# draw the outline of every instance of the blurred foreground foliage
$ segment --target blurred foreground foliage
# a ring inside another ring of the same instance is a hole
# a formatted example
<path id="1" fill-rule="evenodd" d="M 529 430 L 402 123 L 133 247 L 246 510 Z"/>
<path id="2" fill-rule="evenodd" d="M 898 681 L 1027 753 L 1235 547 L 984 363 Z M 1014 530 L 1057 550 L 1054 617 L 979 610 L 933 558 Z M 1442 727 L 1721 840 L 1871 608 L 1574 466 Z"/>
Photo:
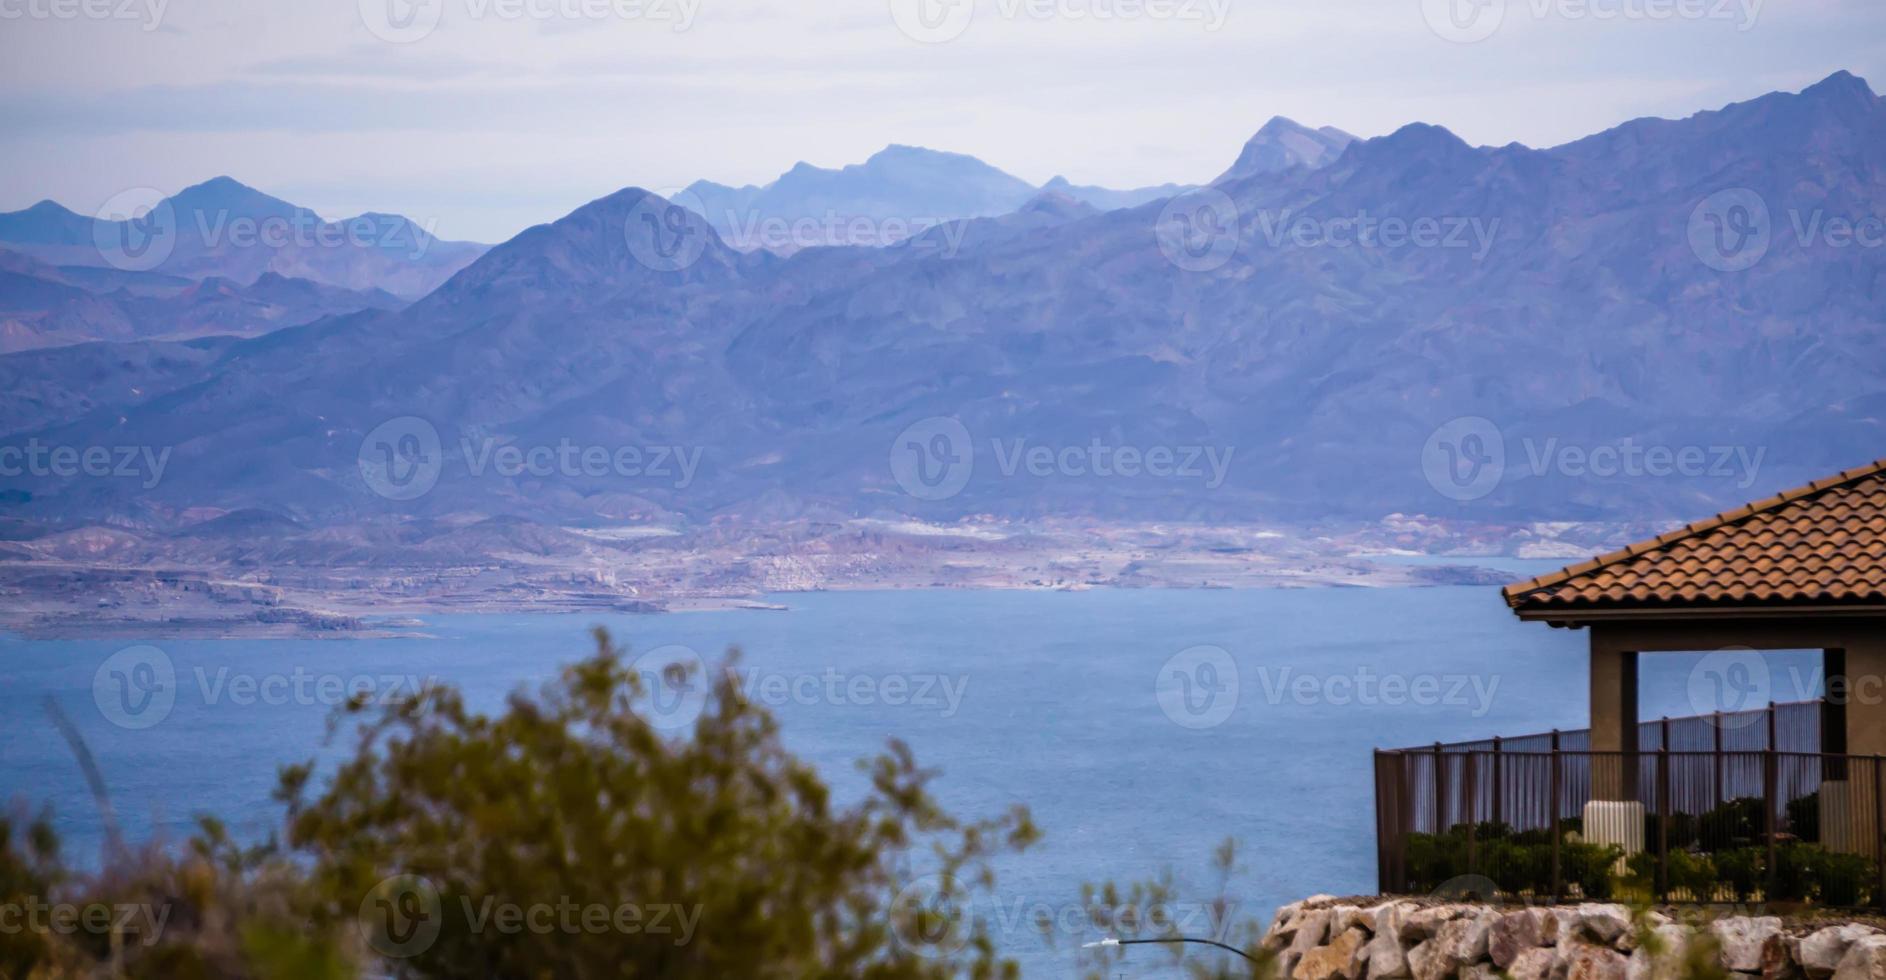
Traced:
<path id="1" fill-rule="evenodd" d="M 705 708 L 685 733 L 665 734 L 636 709 L 649 692 L 620 649 L 598 630 L 595 652 L 534 693 L 515 693 L 495 717 L 470 711 L 457 690 L 440 686 L 390 705 L 349 704 L 336 721 L 358 727 L 358 748 L 337 770 L 318 779 L 313 763 L 284 768 L 276 794 L 287 815 L 280 837 L 242 848 L 210 817 L 182 848 L 115 849 L 95 875 L 68 871 L 45 813 L 0 818 L 0 907 L 43 916 L 43 926 L 0 930 L 0 978 L 137 977 L 731 977 L 1000 978 L 1019 974 L 979 917 L 959 912 L 994 894 L 993 857 L 1026 849 L 1039 837 L 1026 808 L 972 821 L 947 813 L 930 794 L 933 778 L 898 741 L 860 766 L 868 788 L 856 802 L 840 805 L 816 770 L 784 750 L 772 714 L 741 697 L 731 671 L 690 681 L 705 685 Z M 1122 903 L 1119 888 L 1091 885 L 1082 901 L 1108 909 Z M 1170 879 L 1128 887 L 1133 902 L 1168 896 Z"/>

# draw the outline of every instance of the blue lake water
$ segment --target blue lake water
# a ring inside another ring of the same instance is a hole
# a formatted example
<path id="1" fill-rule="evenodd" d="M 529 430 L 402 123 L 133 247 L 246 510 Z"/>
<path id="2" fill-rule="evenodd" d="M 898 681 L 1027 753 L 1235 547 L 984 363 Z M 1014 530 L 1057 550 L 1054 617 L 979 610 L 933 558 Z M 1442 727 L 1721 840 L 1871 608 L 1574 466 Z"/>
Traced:
<path id="1" fill-rule="evenodd" d="M 1016 801 L 1030 804 L 1046 840 L 999 865 L 999 900 L 1014 908 L 1073 904 L 1081 881 L 1145 877 L 1166 866 L 1201 890 L 1213 846 L 1229 835 L 1243 841 L 1242 874 L 1232 893 L 1243 911 L 1265 918 L 1276 904 L 1314 892 L 1365 893 L 1375 890 L 1371 749 L 1584 725 L 1585 634 L 1517 622 L 1491 587 L 1415 589 L 1027 592 L 917 591 L 773 596 L 791 610 L 631 615 L 489 615 L 428 618 L 428 639 L 153 641 L 178 678 L 169 713 L 149 728 L 122 727 L 122 707 L 94 695 L 101 666 L 131 642 L 0 640 L 0 795 L 52 804 L 75 859 L 97 854 L 102 824 L 69 750 L 48 721 L 42 702 L 55 697 L 89 742 L 131 839 L 186 837 L 197 812 L 215 812 L 251 838 L 277 828 L 280 809 L 268 799 L 277 764 L 316 756 L 333 692 L 295 678 L 432 677 L 459 685 L 476 705 L 495 707 L 518 685 L 535 686 L 590 648 L 587 628 L 603 624 L 634 651 L 680 644 L 709 657 L 737 644 L 763 703 L 772 698 L 790 748 L 819 766 L 843 794 L 860 788 L 852 763 L 897 736 L 944 774 L 935 790 L 954 813 L 992 816 Z M 1688 657 L 1647 657 L 1642 681 L 1644 716 L 1693 713 Z M 1035 975 L 1068 976 L 1078 935 L 1043 949 L 1030 920 L 996 936 Z M 1150 977 L 1163 958 L 1150 953 L 1126 974 Z"/>

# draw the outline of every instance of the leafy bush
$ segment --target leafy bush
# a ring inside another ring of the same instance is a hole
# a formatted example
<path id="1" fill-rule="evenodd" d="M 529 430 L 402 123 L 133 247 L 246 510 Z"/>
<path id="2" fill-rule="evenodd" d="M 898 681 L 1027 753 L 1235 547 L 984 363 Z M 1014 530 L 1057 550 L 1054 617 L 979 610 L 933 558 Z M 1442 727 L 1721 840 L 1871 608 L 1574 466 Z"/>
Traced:
<path id="1" fill-rule="evenodd" d="M 1442 834 L 1412 833 L 1405 838 L 1410 891 L 1432 891 L 1451 879 L 1470 874 L 1487 876 L 1503 893 L 1545 896 L 1552 892 L 1552 843 L 1548 832 L 1541 830 L 1516 833 L 1506 824 L 1481 823 L 1474 826 L 1474 860 L 1469 863 L 1466 825 L 1455 825 Z M 1583 842 L 1568 832 L 1560 844 L 1561 881 L 1568 890 L 1575 885 L 1583 897 L 1600 901 L 1612 895 L 1612 867 L 1623 855 L 1620 847 Z"/>
<path id="2" fill-rule="evenodd" d="M 1747 903 L 1763 885 L 1765 851 L 1759 848 L 1743 847 L 1714 853 L 1713 860 L 1719 879 L 1731 889 L 1737 902 Z"/>
<path id="3" fill-rule="evenodd" d="M 1667 853 L 1667 884 L 1671 897 L 1701 902 L 1716 902 L 1726 888 L 1735 902 L 1748 902 L 1759 894 L 1770 900 L 1811 901 L 1830 906 L 1858 907 L 1871 903 L 1876 868 L 1868 857 L 1831 851 L 1812 843 L 1792 842 L 1777 847 L 1772 894 L 1768 889 L 1769 872 L 1766 847 L 1739 847 L 1710 854 L 1674 848 Z M 1541 830 L 1516 833 L 1502 825 L 1477 825 L 1474 862 L 1468 867 L 1465 825 L 1450 828 L 1444 835 L 1410 834 L 1407 846 L 1410 891 L 1426 892 L 1453 878 L 1471 873 L 1486 876 L 1506 895 L 1548 896 L 1552 890 L 1550 841 Z M 1608 900 L 1625 891 L 1632 900 L 1648 901 L 1656 897 L 1658 855 L 1652 850 L 1629 855 L 1622 875 L 1615 870 L 1622 849 L 1568 838 L 1560 844 L 1561 885 L 1587 899 Z M 1731 811 L 1746 816 L 1740 804 Z"/>

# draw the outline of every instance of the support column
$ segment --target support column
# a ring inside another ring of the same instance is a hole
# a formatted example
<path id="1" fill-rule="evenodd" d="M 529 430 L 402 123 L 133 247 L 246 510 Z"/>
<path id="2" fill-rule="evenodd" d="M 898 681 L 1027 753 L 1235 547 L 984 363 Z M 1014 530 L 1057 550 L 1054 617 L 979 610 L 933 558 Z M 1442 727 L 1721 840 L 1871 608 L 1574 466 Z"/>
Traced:
<path id="1" fill-rule="evenodd" d="M 1886 755 L 1886 636 L 1855 637 L 1844 652 L 1844 672 L 1847 679 L 1848 706 L 1844 712 L 1845 752 L 1857 755 Z"/>
<path id="2" fill-rule="evenodd" d="M 1601 628 L 1593 627 L 1590 654 L 1590 730 L 1591 750 L 1595 753 L 1623 753 L 1617 756 L 1594 756 L 1592 785 L 1594 798 L 1608 800 L 1630 800 L 1636 797 L 1635 763 L 1638 750 L 1638 654 L 1634 651 L 1618 649 L 1608 643 Z"/>
<path id="3" fill-rule="evenodd" d="M 1628 857 L 1645 849 L 1645 807 L 1638 799 L 1638 652 L 1624 648 L 1601 626 L 1591 627 L 1590 680 L 1591 799 L 1582 810 L 1584 837 L 1593 843 L 1618 845 L 1623 853 L 1616 870 L 1622 874 Z"/>
<path id="4" fill-rule="evenodd" d="M 1842 660 L 1846 701 L 1841 718 L 1844 735 L 1843 751 L 1856 756 L 1886 756 L 1886 636 L 1875 630 L 1858 630 L 1850 636 Z M 1858 767 L 1859 776 L 1850 765 L 1847 771 L 1847 815 L 1835 816 L 1833 794 L 1823 792 L 1821 806 L 1822 838 L 1831 848 L 1873 856 L 1882 874 L 1886 874 L 1886 787 L 1880 786 L 1879 777 L 1886 768 L 1877 763 Z M 1828 678 L 1829 692 L 1833 691 L 1830 661 Z"/>

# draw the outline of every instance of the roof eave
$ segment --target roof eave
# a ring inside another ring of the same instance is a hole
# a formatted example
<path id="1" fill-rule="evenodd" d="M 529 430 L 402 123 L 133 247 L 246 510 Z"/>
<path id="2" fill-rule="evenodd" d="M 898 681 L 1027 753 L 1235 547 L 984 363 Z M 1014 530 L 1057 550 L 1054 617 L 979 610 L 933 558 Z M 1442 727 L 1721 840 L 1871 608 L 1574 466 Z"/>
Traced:
<path id="1" fill-rule="evenodd" d="M 1679 621 L 1698 620 L 1796 618 L 1874 618 L 1886 616 L 1886 604 L 1870 603 L 1836 605 L 1704 606 L 1667 607 L 1553 608 L 1514 609 L 1515 615 L 1524 622 L 1548 622 L 1553 627 L 1577 629 L 1592 623 L 1628 621 Z"/>

